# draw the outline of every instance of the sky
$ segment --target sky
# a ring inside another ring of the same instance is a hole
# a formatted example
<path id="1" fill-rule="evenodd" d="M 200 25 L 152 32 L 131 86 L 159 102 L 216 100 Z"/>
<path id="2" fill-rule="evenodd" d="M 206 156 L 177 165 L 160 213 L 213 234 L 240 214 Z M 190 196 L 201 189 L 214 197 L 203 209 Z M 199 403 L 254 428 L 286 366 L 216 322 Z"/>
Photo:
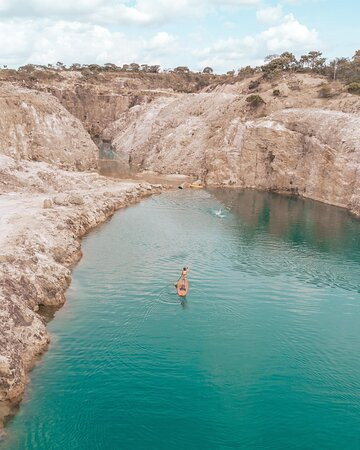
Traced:
<path id="1" fill-rule="evenodd" d="M 66 64 L 114 63 L 120 65 L 125 63 L 158 64 L 163 68 L 172 68 L 183 64 L 196 71 L 209 66 L 219 73 L 249 65 L 260 65 L 267 55 L 290 51 L 298 56 L 312 50 L 321 50 L 329 60 L 339 56 L 351 57 L 360 46 L 360 0 L 135 0 L 0 0 L 0 65 L 15 67 L 29 63 L 38 64 L 53 64 L 60 61 Z"/>

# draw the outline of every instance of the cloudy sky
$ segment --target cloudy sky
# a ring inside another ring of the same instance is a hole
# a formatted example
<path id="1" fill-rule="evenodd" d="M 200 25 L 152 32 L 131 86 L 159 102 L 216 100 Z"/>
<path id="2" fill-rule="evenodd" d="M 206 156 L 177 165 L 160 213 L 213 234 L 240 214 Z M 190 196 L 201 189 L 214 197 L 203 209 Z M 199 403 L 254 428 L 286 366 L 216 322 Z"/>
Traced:
<path id="1" fill-rule="evenodd" d="M 45 64 L 60 61 L 67 63 L 103 63 L 112 62 L 119 64 L 132 62 L 158 64 L 165 68 L 184 65 L 197 70 L 209 65 L 219 72 L 238 68 L 248 64 L 254 65 L 261 64 L 265 56 L 289 50 L 298 55 L 313 49 L 319 49 L 330 58 L 338 56 L 352 56 L 356 49 L 360 48 L 360 0 L 134 0 L 0 0 L 0 64 L 14 67 L 28 63 Z"/>

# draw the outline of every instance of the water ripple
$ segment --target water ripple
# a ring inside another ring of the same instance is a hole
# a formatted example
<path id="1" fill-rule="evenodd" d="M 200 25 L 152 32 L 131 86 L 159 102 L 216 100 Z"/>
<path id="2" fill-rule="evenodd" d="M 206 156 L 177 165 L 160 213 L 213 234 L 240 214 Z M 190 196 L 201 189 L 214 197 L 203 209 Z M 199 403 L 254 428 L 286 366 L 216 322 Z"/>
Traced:
<path id="1" fill-rule="evenodd" d="M 68 293 L 68 302 L 49 326 L 54 338 L 49 351 L 31 375 L 31 383 L 20 413 L 10 425 L 6 449 L 100 449 L 104 448 L 141 449 L 304 448 L 360 448 L 358 431 L 360 426 L 360 358 L 358 350 L 360 343 L 360 250 L 360 225 L 343 211 L 315 203 L 252 191 L 182 191 L 163 194 L 120 212 L 106 225 L 84 240 L 84 258 L 74 272 L 74 279 Z M 189 266 L 190 290 L 186 300 L 179 300 L 173 285 L 184 265 Z"/>

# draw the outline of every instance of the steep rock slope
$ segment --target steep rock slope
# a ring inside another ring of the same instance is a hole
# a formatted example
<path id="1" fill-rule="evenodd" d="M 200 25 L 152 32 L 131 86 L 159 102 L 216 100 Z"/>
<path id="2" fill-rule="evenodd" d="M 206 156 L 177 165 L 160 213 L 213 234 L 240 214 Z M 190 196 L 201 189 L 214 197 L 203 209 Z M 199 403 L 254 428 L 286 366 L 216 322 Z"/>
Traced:
<path id="1" fill-rule="evenodd" d="M 160 96 L 172 95 L 171 92 L 141 89 L 140 87 L 134 89 L 126 87 L 126 82 L 119 80 L 111 85 L 92 85 L 79 83 L 54 86 L 47 88 L 69 112 L 79 119 L 92 137 L 98 137 L 104 128 L 119 118 L 121 114 L 128 111 L 133 105 L 147 103 Z"/>
<path id="2" fill-rule="evenodd" d="M 208 182 L 216 184 L 228 183 L 246 187 L 252 187 L 280 192 L 288 192 L 348 208 L 355 212 L 360 212 L 359 204 L 360 196 L 360 117 L 340 112 L 311 109 L 291 109 L 277 112 L 265 118 L 243 123 L 234 123 L 234 129 L 225 135 L 226 151 L 220 153 L 210 161 L 208 167 Z"/>
<path id="3" fill-rule="evenodd" d="M 3 83 L 0 88 L 0 153 L 19 159 L 24 159 L 32 161 L 43 161 L 51 163 L 65 169 L 76 170 L 89 170 L 97 167 L 98 150 L 80 121 L 73 116 L 51 95 L 19 87 L 10 83 Z"/>
<path id="4" fill-rule="evenodd" d="M 296 87 L 295 94 L 288 92 L 279 99 L 273 96 L 271 85 L 265 83 L 260 93 L 266 103 L 254 108 L 246 99 L 249 92 L 246 84 L 216 87 L 215 91 L 158 99 L 148 105 L 135 106 L 104 131 L 103 136 L 112 141 L 112 145 L 133 170 L 153 170 L 162 173 L 183 173 L 202 178 L 208 185 L 230 185 L 257 188 L 292 193 L 348 208 L 355 212 L 360 212 L 360 188 L 358 172 L 360 168 L 360 102 L 358 97 L 342 93 L 331 99 L 320 99 L 317 93 L 323 79 L 306 79 L 300 96 Z M 287 86 L 297 82 L 296 78 L 287 82 Z"/>
<path id="5" fill-rule="evenodd" d="M 81 121 L 92 137 L 98 137 L 104 128 L 119 118 L 120 115 L 134 105 L 151 102 L 155 98 L 172 95 L 176 91 L 191 92 L 200 90 L 196 75 L 192 77 L 186 74 L 166 73 L 162 74 L 115 72 L 97 72 L 89 73 L 78 71 L 69 71 L 37 72 L 32 76 L 28 73 L 17 74 L 17 77 L 11 76 L 0 70 L 0 79 L 10 79 L 19 84 L 23 82 L 26 87 L 39 91 L 47 92 L 55 96 L 68 111 Z M 202 76 L 197 77 L 205 84 L 210 82 L 211 77 L 206 77 L 207 81 Z M 21 82 L 21 74 L 25 78 Z"/>

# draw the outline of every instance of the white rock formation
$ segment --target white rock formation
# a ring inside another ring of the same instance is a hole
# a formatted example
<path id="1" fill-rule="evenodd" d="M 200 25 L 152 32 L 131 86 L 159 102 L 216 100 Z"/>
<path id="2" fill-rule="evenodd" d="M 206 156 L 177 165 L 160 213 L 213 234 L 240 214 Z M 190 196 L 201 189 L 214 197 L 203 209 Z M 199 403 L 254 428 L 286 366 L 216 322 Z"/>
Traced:
<path id="1" fill-rule="evenodd" d="M 3 83 L 0 88 L 0 153 L 10 156 L 17 160 L 25 159 L 31 161 L 45 161 L 69 170 L 85 170 L 97 168 L 98 150 L 80 121 L 70 114 L 59 102 L 56 98 L 49 94 L 33 91 L 7 83 Z"/>
<path id="2" fill-rule="evenodd" d="M 284 108 L 287 98 L 281 100 L 273 99 L 266 89 L 262 94 L 267 101 L 266 105 L 255 108 L 246 103 L 246 95 L 224 92 L 181 95 L 171 98 L 158 99 L 148 105 L 136 106 L 104 131 L 104 136 L 112 141 L 113 146 L 119 154 L 127 156 L 130 166 L 136 170 L 152 170 L 161 173 L 182 173 L 201 178 L 209 185 L 229 185 L 264 189 L 296 194 L 347 208 L 360 214 L 360 114 L 333 110 L 337 107 L 352 110 L 360 109 L 360 101 L 347 94 L 341 94 L 337 100 L 325 104 L 329 109 L 317 107 L 323 100 L 318 98 L 316 91 L 309 91 L 301 102 L 314 107 L 300 108 Z"/>

